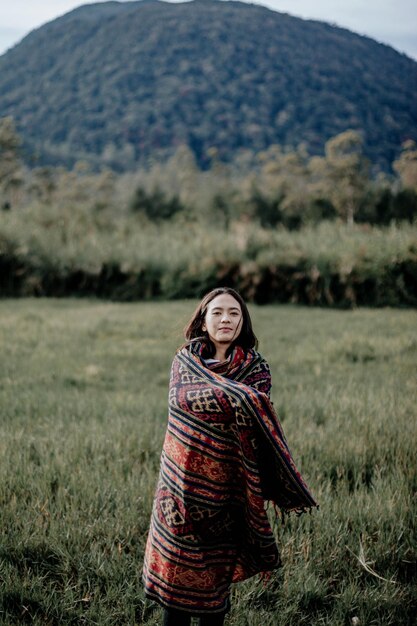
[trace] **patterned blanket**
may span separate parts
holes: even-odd
[[[209,364],[201,357],[203,346],[196,342],[192,348],[185,348],[177,353],[172,366],[169,396],[169,420],[161,458],[161,466],[145,554],[143,577],[146,595],[164,606],[180,608],[196,614],[223,611],[227,606],[231,583],[241,581],[260,572],[268,572],[280,566],[280,559],[265,508],[265,501],[270,500],[283,511],[303,512],[317,505],[296,468],[269,396],[271,376],[266,361],[253,349],[246,354],[237,346],[226,364]]]

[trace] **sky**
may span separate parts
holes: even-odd
[[[346,28],[362,35],[366,35],[382,43],[387,44],[417,60],[417,0],[264,0],[257,2],[252,0],[252,4],[260,4],[278,11],[309,19],[317,19]],[[14,0],[10,2],[0,2],[0,55],[17,43],[32,30],[61,15],[83,4],[92,4],[94,0]]]

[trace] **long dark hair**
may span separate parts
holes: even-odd
[[[209,338],[207,331],[203,331],[203,327],[209,303],[218,296],[223,294],[227,294],[233,297],[240,305],[242,313],[242,327],[239,335],[232,343],[227,352],[229,353],[236,345],[241,346],[245,351],[258,346],[258,341],[254,333],[250,316],[248,309],[241,295],[233,289],[228,287],[220,287],[214,289],[205,295],[195,310],[190,320],[184,329],[184,336],[187,341],[186,345],[198,339],[204,342],[205,346],[205,353],[208,357],[215,355],[215,346]]]

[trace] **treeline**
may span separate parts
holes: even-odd
[[[232,164],[221,163],[215,148],[210,151],[211,168],[201,171],[192,152],[187,146],[181,146],[171,158],[164,162],[150,160],[148,166],[133,173],[117,174],[107,169],[95,173],[85,162],[78,162],[72,170],[59,167],[39,167],[30,169],[24,166],[20,158],[20,140],[11,117],[0,120],[0,191],[3,210],[37,204],[56,207],[58,214],[64,206],[82,204],[94,211],[105,209],[115,210],[118,214],[127,213],[138,214],[151,221],[172,220],[181,217],[191,220],[210,220],[227,229],[232,221],[240,220],[253,221],[266,228],[274,228],[279,224],[292,231],[325,220],[386,225],[393,221],[413,221],[417,213],[417,145],[411,140],[405,142],[399,155],[392,165],[393,174],[375,173],[371,164],[364,155],[363,137],[356,131],[348,130],[326,141],[323,156],[310,156],[303,145],[294,150],[285,150],[275,145],[262,152],[242,151]]]
[[[3,296],[40,295],[54,296],[85,295],[124,300],[193,297],[215,285],[228,284],[239,288],[248,299],[259,302],[289,302],[335,306],[374,305],[417,305],[417,236],[415,220],[417,204],[417,149],[409,141],[394,164],[395,175],[372,178],[370,164],[364,159],[360,135],[350,130],[328,141],[323,157],[309,157],[302,149],[288,153],[275,146],[259,154],[245,153],[231,165],[222,164],[213,152],[211,170],[200,171],[189,149],[182,148],[166,163],[153,163],[135,173],[117,175],[110,171],[96,173],[80,162],[71,172],[60,168],[26,169],[19,160],[19,141],[10,118],[0,123],[0,176],[1,192],[0,233],[0,292]]]

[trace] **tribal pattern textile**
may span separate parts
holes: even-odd
[[[306,511],[317,505],[296,468],[269,396],[271,382],[268,364],[257,351],[251,349],[246,355],[240,347],[236,347],[226,363],[208,365],[202,357],[204,346],[198,342],[179,351],[173,361],[170,384],[168,425],[161,457],[161,465],[145,554],[143,576],[146,595],[164,606],[182,609],[195,614],[225,611],[227,607],[231,584],[279,567],[280,559],[265,507],[265,501],[270,500],[283,511]]]

